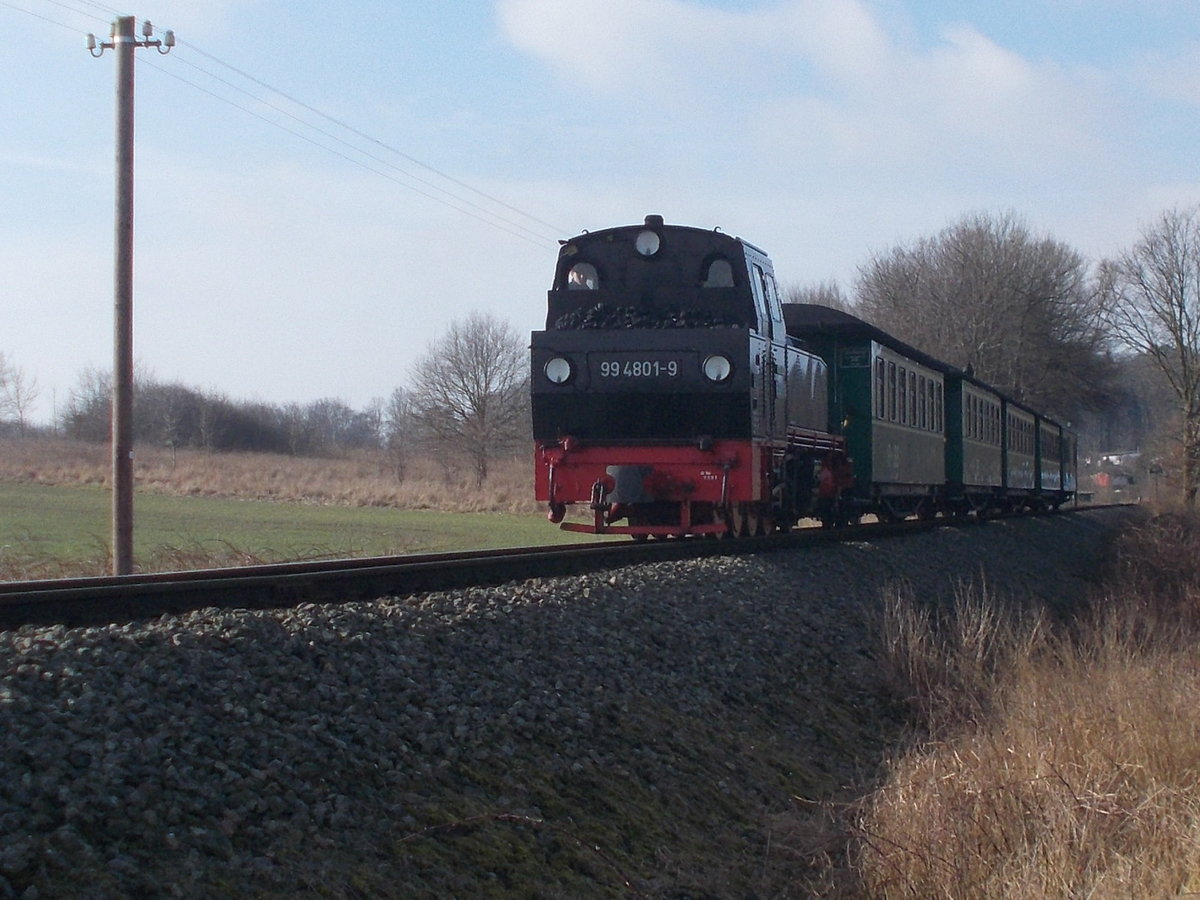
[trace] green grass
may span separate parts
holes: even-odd
[[[576,542],[580,536],[561,531],[539,516],[328,506],[139,494],[135,496],[134,554],[137,565],[162,568],[165,560],[188,558],[196,561],[242,559],[269,561],[319,557],[366,556],[539,545]],[[111,544],[111,495],[107,489],[0,483],[0,563],[8,559],[74,561],[105,559]]]

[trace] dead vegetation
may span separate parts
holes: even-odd
[[[411,509],[435,509],[453,512],[499,512],[519,514],[536,512],[532,483],[532,461],[523,455],[494,462],[483,489],[477,487],[469,463],[457,458],[422,457],[406,461],[403,479],[397,476],[395,467],[384,451],[356,451],[334,459],[255,453],[207,453],[202,451],[138,445],[135,458],[136,490],[167,495],[242,498],[363,507],[378,506]],[[107,445],[49,438],[0,439],[0,480],[55,485],[108,485],[111,477],[111,462]]]
[[[1157,897],[1200,891],[1200,686],[1200,661],[1194,650],[1200,631],[1200,525],[1194,517],[1167,514],[1124,536],[1117,546],[1111,587],[1079,621],[1053,624],[1040,610],[1013,614],[984,588],[963,589],[952,610],[931,611],[902,589],[889,598],[885,636],[894,685],[908,698],[922,737],[890,764],[883,784],[858,805],[833,817],[849,838],[849,855],[827,854],[826,882],[846,897],[899,898]]]

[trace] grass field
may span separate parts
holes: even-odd
[[[320,461],[258,455],[179,454],[177,459],[155,450],[141,455],[135,505],[134,564],[140,571],[162,571],[302,559],[384,555],[568,543],[582,538],[551,526],[533,503],[529,463],[523,459],[498,467],[496,479],[484,491],[431,474],[399,484],[383,477],[372,460]],[[102,448],[59,441],[2,442],[0,458],[0,581],[108,573],[111,568],[111,498]]]

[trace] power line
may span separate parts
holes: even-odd
[[[547,240],[534,236],[529,232],[517,231],[484,216],[494,215],[478,207],[484,214],[482,215],[400,180],[387,172],[374,167],[363,161],[322,143],[299,131],[288,127],[181,76],[163,67],[156,65],[154,61],[143,59],[142,63],[147,64],[180,81],[274,127],[314,145],[345,160],[436,202],[441,203],[461,213],[537,246],[545,246]],[[385,165],[394,166],[349,145],[358,152]],[[471,202],[450,194],[454,199],[466,205]]]
[[[106,16],[117,17],[120,15],[120,11],[112,7],[106,6],[93,0],[78,0],[76,1],[86,6],[91,7],[98,11],[104,12]],[[49,0],[49,2],[56,2],[56,0]]]
[[[58,27],[75,32],[79,31],[77,26],[70,25],[4,0],[0,0],[0,5]],[[75,13],[102,21],[102,20],[80,10],[54,0],[47,0],[55,5]]]
[[[249,82],[285,100],[306,113],[317,117],[356,138],[436,177],[452,187],[445,187],[322,127],[190,61],[181,53],[176,54],[177,59],[220,84],[245,96],[350,151],[351,155],[253,110],[149,60],[141,61],[208,95],[264,122],[431,200],[537,246],[544,246],[567,231],[445,172],[310,104],[225,61],[192,43],[180,41],[178,45],[211,60]],[[116,10],[94,0],[43,0],[52,5],[90,20],[107,21],[100,14],[119,16]],[[77,27],[3,0],[0,5],[70,31],[76,31]],[[517,220],[498,209],[514,214]]]
[[[93,18],[99,21],[112,21],[105,19],[93,12],[86,12],[76,6],[57,0],[43,0],[56,6],[89,18]],[[115,17],[118,13],[89,0],[77,0],[86,6],[90,6],[97,10],[103,11]]]
[[[186,84],[288,133],[296,136],[428,198],[448,205],[457,210],[540,246],[548,239],[519,222],[491,210],[471,199],[457,195],[451,191],[413,173],[380,156],[370,152],[328,130],[319,127],[279,105],[266,100],[222,77],[181,57],[180,61],[232,90],[242,94],[323,137],[404,176],[444,196],[435,196],[319,141],[308,135],[295,130],[150,61],[143,61]],[[465,206],[476,211],[472,214]]]
[[[472,192],[521,216],[548,228],[556,235],[563,234],[565,230],[507,203],[460,180],[414,157],[335,117],[331,116],[317,108],[284,92],[248,73],[208,53],[194,44],[181,42],[185,46],[227,68],[244,78],[339,127],[388,151],[456,185]]]

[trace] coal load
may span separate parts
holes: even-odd
[[[739,325],[737,318],[708,311],[686,308],[665,309],[650,307],[617,306],[602,303],[599,303],[564,314],[554,322],[554,330],[621,329],[654,329],[723,327]]]

